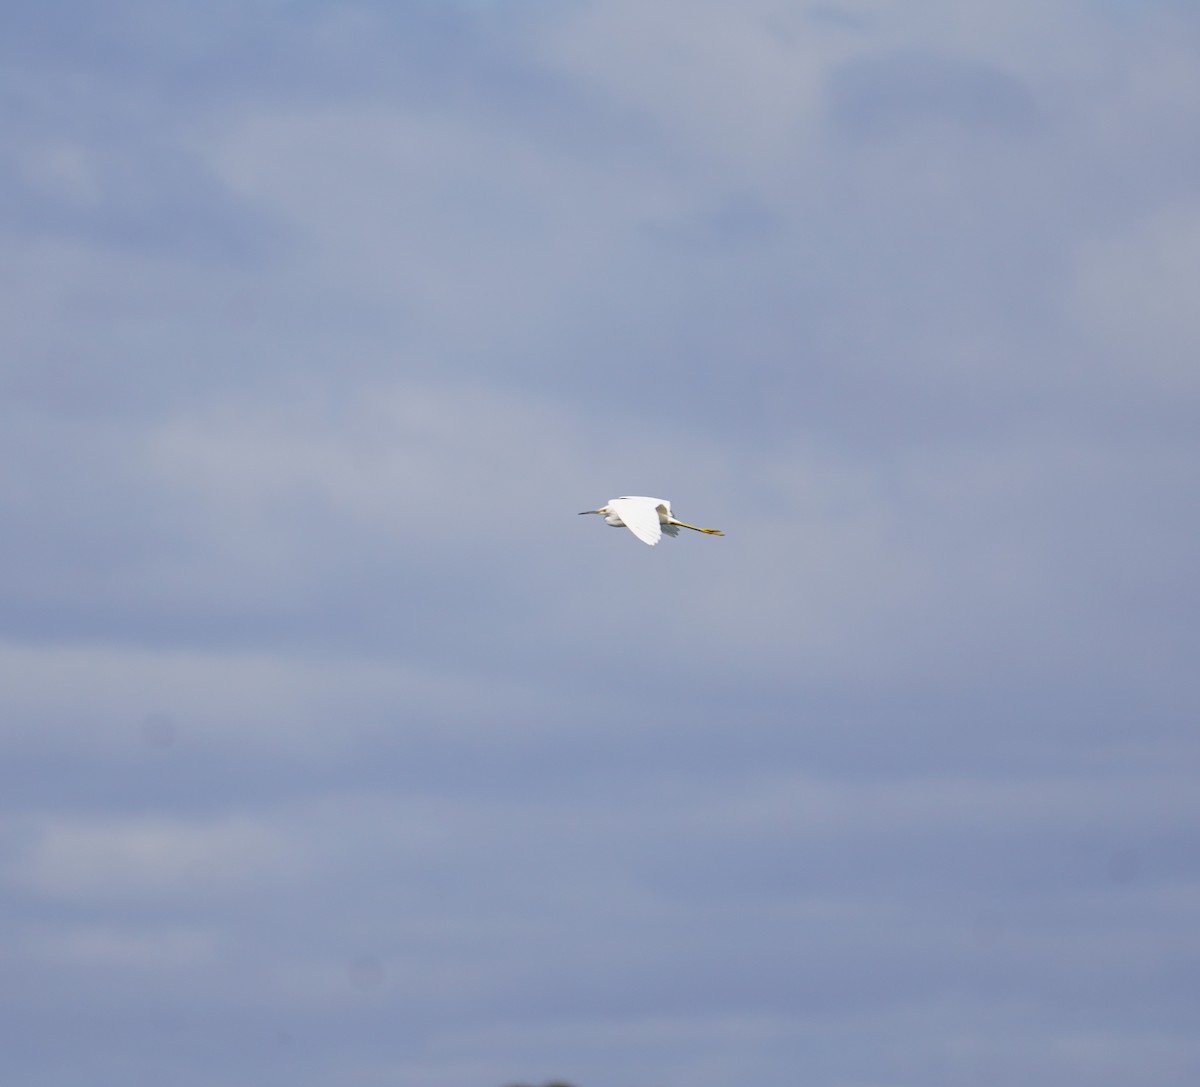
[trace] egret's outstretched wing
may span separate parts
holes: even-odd
[[[609,501],[607,508],[618,515],[621,520],[638,539],[651,546],[656,545],[661,538],[662,529],[655,500],[636,497],[621,497]]]

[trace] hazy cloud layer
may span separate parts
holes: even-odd
[[[368,3],[81,4],[63,0],[4,15],[0,75],[9,138],[0,160],[0,919],[0,1044],[12,1081],[27,1085],[479,1084],[568,1080],[582,1087],[807,1082],[827,1087],[1192,1085],[1200,1070],[1193,1018],[1198,977],[1197,607],[1200,207],[1198,15],[1184,2],[1093,0],[967,6],[952,2]],[[728,533],[645,546],[577,513],[626,492],[666,495],[679,515]]]

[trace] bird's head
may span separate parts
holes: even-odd
[[[608,506],[604,506],[597,509],[584,511],[581,511],[579,515],[596,514],[606,515],[608,512]]]

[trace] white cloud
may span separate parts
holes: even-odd
[[[141,971],[153,973],[189,972],[210,965],[221,942],[218,934],[212,929],[174,924],[163,925],[142,923],[138,925],[118,924],[41,925],[28,927],[22,934],[22,955],[41,964],[81,971]]]
[[[1200,279],[1200,202],[1190,201],[1159,208],[1119,231],[1087,240],[1077,251],[1067,299],[1071,316],[1092,350],[1100,376],[1116,378],[1139,399],[1161,394],[1194,397],[1200,388],[1196,359],[1200,352],[1200,313],[1194,303],[1193,285]]]
[[[79,902],[132,902],[142,900],[198,900],[244,892],[249,887],[275,886],[297,875],[297,857],[277,832],[248,817],[230,815],[206,821],[161,818],[55,817],[37,821],[24,831],[27,842],[12,867],[10,877],[23,887],[48,898]]]
[[[544,727],[562,712],[555,697],[526,680],[473,672],[467,666],[440,673],[428,663],[392,659],[320,659],[307,652],[291,656],[239,650],[213,651],[104,647],[86,645],[0,646],[0,672],[6,691],[7,718],[0,739],[11,755],[71,750],[79,757],[100,758],[151,772],[145,760],[176,756],[185,762],[199,755],[224,752],[239,758],[284,758],[306,762],[353,750],[382,728],[403,728],[411,734],[472,730],[479,717],[503,719],[511,736]]]
[[[579,81],[617,109],[650,121],[669,154],[687,167],[747,181],[796,158],[816,114],[821,82],[831,65],[859,45],[841,24],[810,21],[792,5],[760,2],[735,12],[720,3],[686,3],[587,5],[553,23],[541,42],[546,56],[573,81]]]

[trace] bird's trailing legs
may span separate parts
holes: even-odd
[[[710,528],[695,526],[678,520],[672,517],[666,523],[670,525],[687,528],[702,533],[720,536],[725,535],[722,531],[714,528]]]

